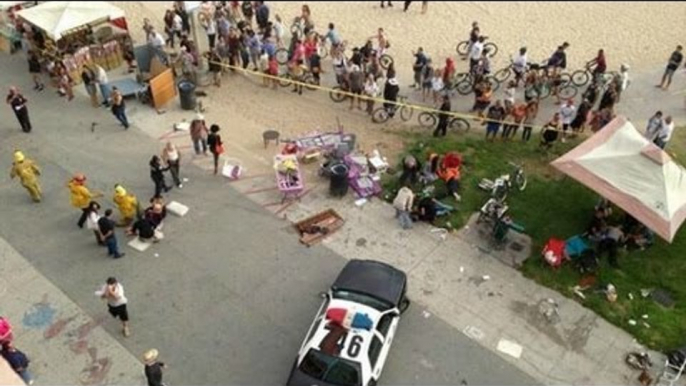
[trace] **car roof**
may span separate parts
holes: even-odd
[[[369,346],[374,338],[377,324],[382,315],[382,313],[375,309],[361,304],[339,299],[331,299],[326,310],[322,316],[323,320],[319,324],[315,333],[310,341],[306,343],[305,352],[314,349],[325,353],[332,356],[348,360],[359,364],[362,372],[361,376],[364,385],[371,375],[371,367],[368,356]],[[327,319],[328,310],[343,309],[355,314],[363,314],[371,320],[371,328],[367,329],[361,328],[353,328],[347,329],[340,327],[334,322]],[[354,356],[350,355],[351,351],[348,346],[344,346],[340,351],[335,352],[326,352],[325,344],[325,340],[337,339],[343,334],[358,336],[359,352]],[[346,345],[352,339],[349,335],[346,339]]]
[[[397,307],[401,300],[406,281],[406,276],[404,272],[384,263],[370,260],[351,260],[345,266],[332,286],[332,290],[345,290],[370,295],[387,302]]]

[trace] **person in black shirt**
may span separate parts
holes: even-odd
[[[660,85],[655,86],[667,90],[671,84],[673,75],[683,60],[683,56],[682,52],[683,48],[681,45],[677,45],[676,50],[671,54],[666,69],[661,81]]]
[[[126,232],[130,235],[136,235],[143,241],[158,241],[155,237],[155,229],[151,221],[144,217],[137,219],[128,231]]]
[[[95,82],[95,75],[92,69],[88,65],[84,66],[82,74],[81,73],[83,83],[91,100],[92,106],[96,108],[100,106],[97,95],[97,86]]]
[[[162,173],[170,168],[162,168],[161,163],[159,156],[155,155],[151,159],[149,163],[150,169],[150,176],[153,181],[155,185],[155,196],[160,196],[163,189],[167,193],[171,188],[166,185],[164,173]]]
[[[442,113],[438,113],[438,121],[437,126],[433,134],[434,137],[443,136],[447,136],[447,130],[449,115],[444,112],[451,112],[451,105],[449,96],[445,95],[443,98],[443,102],[439,109]]]
[[[114,231],[115,227],[114,221],[110,218],[112,214],[112,209],[108,209],[105,211],[105,215],[98,220],[98,226],[100,234],[100,239],[104,242],[108,249],[108,255],[117,258],[123,257],[126,253],[119,253],[116,235]]]
[[[16,116],[24,132],[29,133],[32,129],[31,122],[30,124],[28,109],[26,105],[27,100],[19,91],[16,87],[12,86],[6,99],[6,103],[10,105]]]
[[[218,163],[219,157],[223,152],[223,143],[219,134],[220,128],[217,124],[213,124],[210,128],[210,133],[207,139],[207,143],[210,150],[213,155],[214,163],[214,174],[216,175],[218,172]]]
[[[149,386],[163,386],[162,379],[162,369],[167,367],[163,362],[157,361],[159,355],[158,350],[154,349],[149,349],[143,356],[145,366],[144,370],[147,381]]]
[[[383,103],[383,106],[391,118],[393,117],[397,108],[396,104],[391,102],[396,102],[398,97],[399,89],[399,85],[397,79],[394,77],[389,77],[384,87],[383,96],[384,100],[389,101]]]
[[[34,90],[41,91],[45,88],[41,78],[42,68],[39,60],[37,54],[33,51],[29,51],[29,55],[28,60],[29,71],[32,76],[32,80],[35,82]]]
[[[30,362],[26,355],[21,351],[16,349],[11,341],[2,343],[2,356],[10,366],[22,379],[27,385],[32,385],[34,381],[30,373],[27,368],[28,368]]]

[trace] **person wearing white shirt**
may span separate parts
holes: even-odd
[[[403,186],[398,192],[396,197],[393,202],[393,206],[396,210],[396,216],[400,224],[403,229],[410,229],[412,226],[412,221],[410,213],[411,213],[415,196],[411,189],[407,186]]]
[[[519,81],[522,80],[526,72],[528,62],[527,53],[527,47],[523,47],[519,49],[519,53],[514,59],[512,65],[513,71],[515,75],[515,80],[518,87]]]
[[[376,98],[379,93],[379,87],[374,77],[374,74],[368,74],[367,79],[364,86],[364,93],[366,97],[372,98]],[[369,115],[372,115],[373,111],[374,103],[375,101],[372,99],[366,99],[367,106],[366,110]]]
[[[148,43],[153,47],[157,49],[163,49],[165,42],[164,38],[161,34],[154,30],[152,30],[150,34],[148,36]]]
[[[129,324],[129,317],[127,309],[127,305],[128,301],[124,294],[124,287],[113,277],[109,277],[105,285],[99,290],[95,292],[96,296],[106,300],[108,304],[108,310],[112,317],[121,319],[123,329],[122,331],[124,336],[127,337],[130,335]]]
[[[482,57],[485,39],[481,36],[477,41],[473,43],[470,49],[469,55],[470,63],[470,72],[473,73]]]
[[[617,78],[618,87],[617,88],[617,102],[620,102],[621,94],[627,89],[631,82],[628,72],[629,66],[623,63],[620,67],[620,72]]]
[[[661,125],[657,136],[654,141],[655,145],[663,149],[665,148],[667,144],[670,140],[674,129],[674,124],[673,120],[671,116],[667,116]]]
[[[560,107],[559,111],[560,117],[562,124],[563,133],[562,140],[563,144],[566,140],[566,133],[570,126],[576,115],[576,108],[574,105],[574,99],[570,98]]]
[[[101,94],[103,98],[102,105],[108,106],[110,97],[110,88],[107,74],[103,67],[99,65],[95,64],[95,68],[96,82],[98,83]]]
[[[173,20],[172,28],[177,35],[178,36],[180,35],[183,29],[183,20],[179,14],[175,13]]]

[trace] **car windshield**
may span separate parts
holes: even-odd
[[[347,291],[343,290],[337,290],[333,292],[333,298],[338,299],[349,301],[362,304],[370,307],[382,312],[383,312],[393,307],[389,303],[368,295],[356,292]]]
[[[360,386],[360,369],[358,365],[350,361],[340,358],[333,357],[316,350],[310,349],[300,366],[300,370],[309,376],[321,381],[332,384],[342,386]]]

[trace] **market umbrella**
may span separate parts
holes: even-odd
[[[56,41],[58,40],[71,30],[91,24],[126,17],[123,10],[107,2],[89,1],[85,2],[71,1],[50,1],[28,9],[22,10],[17,13],[20,17],[27,21],[31,24],[41,29],[51,38]]]
[[[618,206],[666,240],[671,242],[680,226],[686,218],[686,169],[674,162],[670,156],[642,136],[633,125],[623,117],[617,117],[597,133],[569,152],[551,163],[557,169],[592,189]]]

